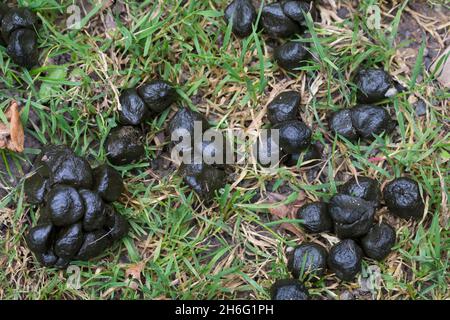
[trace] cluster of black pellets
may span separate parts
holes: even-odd
[[[106,150],[109,161],[116,165],[128,164],[139,160],[144,155],[144,147],[141,141],[141,130],[137,127],[153,116],[164,111],[177,100],[178,96],[172,84],[162,80],[155,80],[144,84],[137,88],[126,89],[121,94],[120,99],[119,118],[120,126],[112,130],[106,141]],[[182,136],[189,134],[191,138],[189,147],[183,152],[193,152],[191,163],[182,163],[178,171],[183,176],[184,182],[196,192],[201,199],[210,200],[214,195],[215,191],[221,188],[225,181],[224,162],[216,165],[209,165],[202,161],[194,162],[194,154],[199,155],[203,152],[220,152],[216,150],[210,150],[215,145],[202,142],[194,142],[194,124],[196,120],[202,127],[202,133],[210,128],[208,121],[199,113],[183,107],[178,110],[169,123],[168,129],[170,138],[179,129]],[[171,143],[172,148],[176,143]]]
[[[25,180],[24,188],[27,201],[31,204],[40,206],[40,216],[35,226],[31,228],[26,236],[27,245],[42,265],[47,267],[66,268],[72,260],[88,260],[101,254],[116,241],[120,239],[128,233],[129,227],[127,220],[114,209],[113,202],[118,200],[124,189],[123,181],[121,175],[111,166],[103,165],[92,170],[87,160],[74,154],[72,150],[64,145],[50,145],[44,148],[33,164],[33,174]]]
[[[316,18],[316,12],[313,1],[299,1],[287,0],[279,1],[264,5],[261,12],[260,25],[256,27],[257,13],[251,1],[252,0],[233,0],[225,10],[225,19],[227,23],[231,23],[233,33],[237,36],[242,38],[249,36],[252,32],[254,27],[260,28],[270,37],[278,39],[285,39],[304,33],[306,29],[306,15],[309,13],[314,21]],[[294,71],[298,68],[304,65],[309,57],[309,53],[305,44],[298,41],[288,40],[283,44],[274,49],[274,58],[280,67],[288,71]]]
[[[276,281],[271,288],[272,299],[295,300],[308,299],[308,290],[298,279],[303,272],[308,272],[317,276],[322,276],[328,269],[340,279],[344,281],[352,281],[361,270],[361,262],[364,256],[380,261],[386,258],[395,244],[396,238],[396,233],[393,227],[385,222],[376,222],[374,218],[376,210],[382,206],[382,198],[389,211],[401,218],[408,219],[418,219],[422,217],[424,210],[424,204],[420,194],[419,185],[414,180],[405,177],[394,179],[385,186],[382,196],[379,185],[375,180],[365,177],[359,177],[351,179],[341,186],[338,194],[334,195],[328,203],[322,202],[309,203],[299,208],[296,218],[303,221],[301,225],[307,233],[334,232],[341,241],[336,244],[327,252],[326,248],[316,243],[304,243],[298,246],[288,253],[288,262],[287,267],[293,278]]]
[[[194,132],[195,124],[201,125],[201,134],[210,129],[210,125],[203,115],[187,108],[180,108],[170,121],[168,130],[170,136],[186,136],[187,133],[191,138],[186,147],[180,149],[182,154],[188,154],[189,161],[181,163],[179,170],[180,175],[182,176],[185,183],[193,190],[194,190],[201,199],[208,202],[212,199],[217,191],[224,186],[226,182],[225,165],[225,153],[224,146],[219,146],[212,142],[207,142],[202,139],[197,142],[194,138]],[[220,159],[217,163],[207,163],[203,160],[203,156],[208,156]],[[178,143],[174,141],[172,147]]]
[[[332,132],[341,136],[349,140],[355,140],[359,139],[368,140],[373,140],[375,135],[379,135],[383,133],[388,134],[396,127],[388,112],[384,107],[371,104],[379,102],[387,98],[388,91],[394,88],[392,77],[382,69],[370,68],[372,69],[363,69],[358,72],[355,79],[355,83],[357,87],[357,100],[359,104],[353,108],[343,109],[333,113],[330,117],[329,122],[329,126]]]
[[[37,22],[37,18],[35,14],[27,8],[10,8],[4,4],[0,4],[0,23],[1,27],[0,44],[6,46],[6,51],[10,58],[17,64],[28,69],[30,69],[38,64],[39,53],[38,50],[37,36],[35,29]]]
[[[124,165],[139,161],[144,156],[145,152],[144,146],[142,140],[142,131],[138,126],[144,123],[152,117],[164,111],[177,100],[178,96],[175,88],[169,82],[162,80],[155,80],[142,84],[140,87],[127,89],[122,92],[120,96],[119,119],[120,125],[110,131],[105,143],[106,153],[109,161],[115,165]]]
[[[276,96],[268,105],[267,110],[267,117],[272,125],[272,129],[278,130],[279,138],[278,144],[273,141],[272,136],[269,137],[270,149],[266,150],[260,149],[258,155],[258,159],[263,165],[265,161],[264,151],[269,157],[275,148],[278,148],[279,156],[283,164],[290,166],[295,166],[301,159],[303,163],[313,164],[320,160],[321,156],[317,146],[311,143],[312,130],[300,119],[299,114],[301,95],[295,91],[285,91]]]

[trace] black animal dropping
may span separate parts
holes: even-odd
[[[345,239],[347,240],[343,240],[332,247],[329,253],[328,258],[328,266],[332,272],[334,272],[339,279],[346,281],[352,281],[355,277],[361,270],[361,265],[362,257],[363,253],[361,248],[356,244],[356,242],[350,239]]]
[[[137,90],[139,95],[145,103],[149,110],[155,113],[158,113],[162,112],[166,109],[173,103],[177,100],[178,96],[176,91],[172,84],[166,81],[162,80],[153,80],[140,86]]]
[[[388,73],[381,69],[369,68],[371,69],[362,69],[357,73],[355,82],[357,86],[358,90],[357,98],[359,103],[375,103],[387,98],[386,94],[390,88],[394,87],[393,86],[392,78]]]
[[[349,179],[345,184],[340,187],[340,191],[341,193],[360,198],[373,203],[376,208],[380,207],[381,197],[381,192],[379,184],[376,180],[367,177],[359,176],[358,177]]]
[[[199,196],[203,200],[208,201],[212,199],[216,191],[223,187],[226,181],[225,171],[210,165],[203,163],[198,164],[184,164],[179,168],[180,172],[183,177],[185,183],[193,189]]]
[[[423,216],[424,210],[424,204],[421,197],[418,183],[410,178],[404,177],[395,179],[387,184],[384,189],[383,192],[384,199],[389,211],[401,218],[408,219],[419,219]]]
[[[368,232],[374,221],[375,209],[372,203],[357,197],[355,197],[343,194],[337,194],[331,198],[329,205],[329,212],[334,224],[334,230],[338,237],[342,239],[351,238],[355,239],[364,235]]]
[[[322,246],[318,244],[314,243],[304,243],[292,249],[294,250],[288,254],[288,262],[287,267],[289,271],[290,271],[294,278],[299,278],[302,273],[310,273],[319,276],[323,275],[325,273],[327,266],[327,253],[326,249]]]
[[[289,41],[284,44],[278,47],[274,51],[274,58],[280,67],[288,71],[294,71],[298,68],[302,67],[307,63],[309,56],[309,52],[304,44],[300,42],[296,41]]]
[[[384,222],[379,224],[374,224],[367,234],[361,239],[361,244],[364,251],[365,255],[372,259],[380,261],[386,258],[389,254],[396,241],[396,235],[395,231],[392,226]]]
[[[105,142],[105,147],[109,161],[115,165],[124,165],[137,162],[144,156],[145,150],[141,140],[142,134],[140,130],[131,126],[125,126],[112,129]]]
[[[225,21],[232,24],[232,30],[235,35],[241,38],[244,38],[248,36],[252,33],[253,25],[255,24],[257,16],[256,10],[250,0],[233,0],[228,6],[225,10]]]
[[[307,231],[311,233],[319,233],[329,231],[333,229],[333,223],[330,216],[328,212],[328,205],[323,202],[314,202],[312,203],[306,204],[299,208],[297,212],[296,218],[302,221],[301,226]]]
[[[285,121],[296,120],[300,105],[301,97],[299,93],[295,91],[285,91],[276,96],[269,104],[267,114],[269,121],[274,125],[278,124]]]
[[[272,286],[270,290],[271,294],[271,300],[309,300],[309,293],[307,289],[301,281],[294,279],[283,279],[275,282]]]

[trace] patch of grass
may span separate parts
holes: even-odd
[[[267,289],[275,279],[287,277],[285,249],[304,241],[318,241],[329,248],[337,239],[332,236],[313,236],[302,233],[300,239],[279,227],[290,219],[275,222],[267,207],[253,201],[258,196],[265,196],[269,181],[274,183],[279,194],[286,185],[296,192],[305,192],[306,202],[328,197],[340,184],[355,173],[376,178],[381,184],[400,175],[409,175],[421,184],[428,212],[420,222],[408,222],[395,218],[382,208],[376,217],[387,220],[396,227],[398,240],[393,253],[383,262],[365,261],[364,271],[375,265],[381,270],[381,286],[370,298],[395,299],[448,299],[449,248],[448,201],[449,135],[448,92],[440,88],[422,64],[424,46],[420,48],[415,66],[405,72],[397,48],[404,45],[395,42],[402,11],[394,9],[392,20],[384,22],[382,31],[368,29],[366,9],[375,1],[362,1],[358,8],[352,8],[353,18],[307,23],[312,38],[299,37],[299,41],[309,42],[314,60],[298,74],[284,74],[273,61],[266,37],[257,29],[248,39],[237,40],[223,21],[221,13],[227,1],[126,1],[119,13],[110,7],[91,6],[82,20],[82,30],[66,29],[67,9],[73,1],[40,0],[31,2],[42,23],[39,33],[42,66],[29,72],[17,67],[8,59],[4,48],[0,47],[0,110],[4,110],[12,98],[23,103],[22,120],[39,119],[26,131],[42,143],[66,143],[79,154],[87,155],[93,166],[107,161],[102,145],[109,131],[117,125],[118,96],[121,89],[134,86],[158,76],[176,83],[181,99],[178,105],[149,121],[145,126],[146,156],[141,163],[117,168],[125,178],[127,191],[116,208],[131,221],[130,235],[94,261],[74,263],[81,271],[81,288],[68,288],[73,273],[41,268],[25,246],[24,235],[39,213],[24,202],[21,182],[0,203],[0,298],[51,299],[143,299],[174,299],[269,298]],[[302,94],[302,119],[314,128],[314,139],[324,146],[324,160],[315,168],[279,169],[273,176],[251,165],[229,167],[230,182],[211,206],[202,205],[174,172],[171,164],[167,170],[156,166],[154,160],[168,158],[167,142],[161,141],[167,121],[179,106],[186,106],[204,113],[213,125],[223,128],[263,127],[263,123],[255,121],[272,94],[286,89],[297,90]],[[394,134],[378,137],[371,143],[354,143],[330,136],[327,124],[327,113],[356,104],[356,91],[351,81],[357,69],[363,66],[379,66],[391,72],[407,89],[386,102],[389,110],[399,123]],[[339,298],[342,292],[349,291],[362,298],[366,297],[357,282],[341,283],[331,274],[319,280],[306,274],[304,278],[314,298]],[[427,105],[427,114],[421,117],[417,116],[411,97],[421,98]],[[105,20],[111,17],[116,27],[106,27]],[[36,153],[36,149],[26,149],[25,156]],[[3,162],[8,156],[19,157],[2,151]]]

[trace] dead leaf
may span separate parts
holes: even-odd
[[[305,200],[305,193],[300,191],[296,200],[288,204],[282,204],[272,208],[269,208],[269,212],[273,215],[278,219],[295,219],[297,210],[304,204]],[[285,222],[280,224],[279,228],[290,232],[300,238],[302,237],[302,233],[298,226],[294,224]],[[287,197],[286,195],[272,192],[269,192],[267,195],[268,204],[273,204],[283,202]]]
[[[130,288],[134,290],[138,290],[139,288],[139,283],[141,283],[141,274],[145,266],[145,262],[140,262],[135,264],[129,265],[125,271],[125,275],[127,283]]]
[[[125,275],[127,279],[133,279],[140,280],[142,271],[145,266],[145,264],[144,262],[140,262],[135,264],[129,265],[125,272]]]
[[[13,101],[8,109],[6,110],[5,115],[9,123],[0,123],[0,148],[10,150],[14,152],[19,152],[19,153],[24,151],[24,130],[20,119],[20,115],[17,102]]]

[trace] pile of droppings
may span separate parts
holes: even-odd
[[[33,174],[25,180],[24,188],[27,201],[31,204],[39,206],[40,216],[35,226],[30,229],[26,237],[27,245],[42,265],[47,267],[66,268],[72,260],[88,260],[101,254],[116,241],[125,236],[128,232],[129,226],[127,220],[114,209],[113,202],[118,200],[124,189],[122,177],[115,169],[107,165],[102,165],[92,170],[87,160],[74,154],[72,150],[64,145],[50,145],[45,147],[39,157],[35,160]]]
[[[110,131],[105,143],[106,153],[109,161],[115,165],[126,165],[140,160],[146,152],[141,138],[142,132],[138,126],[144,124],[146,120],[168,109],[178,99],[178,95],[173,85],[163,80],[155,80],[144,84],[137,88],[124,89],[120,97],[119,119],[120,126]],[[187,185],[203,200],[210,201],[214,196],[216,191],[222,187],[226,181],[224,167],[223,150],[216,150],[215,144],[203,141],[197,142],[194,138],[194,132],[195,122],[201,124],[201,134],[211,127],[204,116],[187,108],[181,107],[168,123],[168,132],[171,139],[176,136],[184,144],[180,144],[172,140],[171,147],[180,149],[182,154],[190,153],[190,162],[182,162],[178,171]],[[208,154],[214,155],[219,152],[223,159],[215,163],[205,163],[201,156]],[[243,3],[235,4],[240,7]],[[185,139],[189,135],[189,142]]]
[[[145,123],[145,121],[169,108],[177,100],[178,95],[173,85],[166,81],[162,80],[154,80],[143,84],[137,88],[124,89],[120,96],[119,119],[120,126],[111,130],[106,140],[105,145],[106,153],[109,161],[115,165],[124,165],[139,161],[144,156],[145,152],[144,146],[142,140],[142,131],[138,126]]]
[[[303,35],[306,30],[306,15],[310,14],[313,21],[316,19],[316,10],[313,2],[303,1],[283,1],[267,4],[262,8],[261,17],[261,25],[265,33],[273,38],[284,39],[296,36]],[[310,56],[306,45],[298,40],[288,40],[274,50],[274,58],[280,67],[291,72],[304,65]]]
[[[311,143],[312,130],[299,118],[299,113],[301,97],[299,93],[295,91],[285,91],[277,95],[267,106],[267,117],[272,125],[272,129],[277,129],[279,138],[277,144],[273,139],[272,134],[266,143],[271,145],[258,149],[258,160],[263,165],[267,165],[267,162],[274,147],[278,147],[279,151],[279,156],[283,164],[288,166],[305,165],[313,165],[322,158],[316,146]],[[260,144],[266,144],[262,140]],[[265,161],[262,159],[268,159]]]
[[[309,13],[313,21],[316,19],[316,10],[313,1],[296,1],[288,0],[266,4],[262,8],[259,26],[256,26],[257,13],[255,8],[250,0],[234,0],[226,7],[224,16],[226,23],[231,24],[232,30],[235,35],[241,38],[251,35],[254,28],[261,28],[269,37],[279,39],[285,39],[304,34],[307,29],[306,17]],[[307,47],[305,44],[297,40],[289,40],[274,49],[274,58],[280,67],[288,71],[294,71],[305,64],[310,57]]]
[[[184,182],[203,200],[209,202],[215,196],[216,192],[225,185],[226,181],[224,149],[217,149],[216,144],[212,142],[207,142],[202,139],[199,141],[194,141],[195,131],[194,133],[195,123],[201,127],[200,135],[211,127],[205,117],[199,113],[186,108],[180,108],[170,121],[169,126],[169,135],[175,140],[173,147],[178,149],[181,157],[186,155],[189,160],[182,163],[178,171],[183,178]],[[206,163],[203,158],[207,156],[216,160],[212,163]],[[182,143],[175,143],[180,138]],[[189,135],[190,139],[186,140]]]
[[[332,132],[349,140],[355,140],[359,139],[368,140],[373,140],[376,135],[387,134],[391,133],[395,127],[395,123],[385,108],[377,105],[373,105],[373,103],[378,103],[387,97],[389,91],[395,92],[391,76],[382,69],[362,69],[356,74],[357,98],[358,102],[362,104],[346,109],[342,109],[331,114],[329,121],[329,126]]]
[[[37,36],[35,29],[37,22],[37,17],[32,11],[27,8],[10,8],[4,4],[0,4],[0,22],[1,28],[0,45],[5,45],[7,54],[17,64],[25,68],[30,69],[38,64],[39,53],[38,51]]]
[[[352,281],[360,273],[364,256],[381,262],[388,256],[396,242],[396,233],[393,227],[384,221],[376,222],[375,217],[376,210],[382,207],[381,190],[377,181],[366,177],[357,177],[349,180],[339,188],[339,193],[332,196],[328,204],[324,202],[317,202],[306,204],[299,208],[296,218],[302,220],[301,225],[307,233],[320,233],[332,231],[342,240],[336,244],[328,251],[322,246],[316,243],[308,242],[303,243],[287,253],[288,259],[287,268],[294,278],[275,283],[271,290],[273,299],[308,299],[307,289],[298,279],[304,274],[310,274],[317,277],[323,275],[328,269],[343,281]],[[419,185],[413,179],[403,177],[395,179],[387,184],[383,191],[384,202],[390,212],[404,219],[418,219],[422,217],[424,210],[424,204],[420,194]]]

